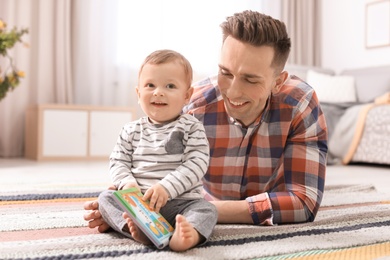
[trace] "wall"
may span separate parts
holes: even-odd
[[[322,38],[322,67],[327,68],[331,68],[338,72],[346,69],[350,69],[386,65],[390,65],[390,46],[377,48],[366,49],[365,44],[365,12],[366,4],[375,0],[322,0],[323,17],[322,25],[323,29]]]

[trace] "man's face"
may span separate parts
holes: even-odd
[[[271,65],[274,54],[274,48],[267,46],[256,47],[239,41],[229,36],[227,37],[222,46],[218,77],[218,86],[223,97],[226,109],[229,115],[237,120],[244,125],[247,126],[254,122],[264,110],[267,99],[270,95],[272,90],[277,84],[279,77],[275,77],[275,70]]]

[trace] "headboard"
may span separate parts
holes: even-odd
[[[289,72],[290,75],[293,75],[297,76],[303,80],[305,80],[307,79],[306,75],[308,70],[313,70],[317,72],[326,74],[331,75],[335,75],[335,73],[333,70],[329,69],[325,69],[320,67],[308,66],[298,65],[288,64],[285,66],[285,70]]]
[[[360,103],[374,102],[375,98],[380,96],[390,91],[390,65],[384,66],[372,67],[364,68],[343,70],[339,75],[344,75],[353,76],[355,80],[356,93],[359,104]],[[308,70],[313,70],[317,72],[326,74],[331,75],[335,75],[334,71],[330,69],[326,69],[318,67],[287,64],[285,68],[289,73],[291,75],[295,75],[299,77],[304,80],[306,80],[306,75]]]

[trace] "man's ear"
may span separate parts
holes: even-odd
[[[188,104],[192,95],[194,90],[193,87],[189,87],[188,91],[187,89],[185,100],[186,100],[186,104]]]
[[[273,89],[272,88],[272,93],[276,94],[277,93],[279,92],[281,88],[284,84],[288,77],[288,73],[287,71],[282,71],[277,77],[276,76],[275,85]]]

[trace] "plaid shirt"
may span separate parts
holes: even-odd
[[[203,180],[206,199],[217,200],[247,200],[254,224],[270,225],[280,223],[293,223],[313,221],[320,205],[323,195],[326,168],[327,146],[327,130],[325,119],[314,91],[310,86],[293,75],[285,84],[277,94],[272,94],[268,100],[265,110],[254,123],[247,127],[243,126],[228,115],[225,109],[223,100],[218,89],[216,77],[210,78],[195,85],[194,93],[189,105],[183,111],[192,114],[204,124],[206,132],[210,145],[210,162],[208,171]]]

